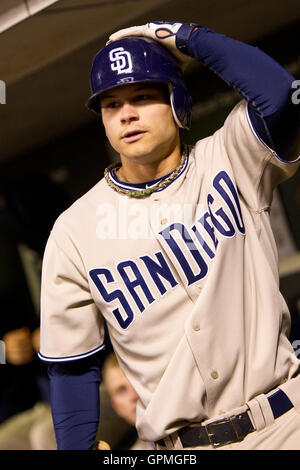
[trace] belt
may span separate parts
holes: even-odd
[[[177,432],[180,438],[183,448],[197,446],[202,446],[211,445],[215,448],[225,445],[243,440],[247,435],[255,430],[247,412],[243,412],[243,413],[219,420],[217,420],[206,425],[187,426],[178,430]],[[284,392],[280,389],[273,394],[267,397],[275,419],[288,411],[293,407],[292,403]],[[166,446],[164,439],[155,442],[161,446]]]

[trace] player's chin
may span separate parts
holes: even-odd
[[[153,152],[152,146],[145,145],[144,143],[138,142],[134,142],[136,143],[126,144],[128,145],[123,145],[120,154],[131,160],[138,160],[149,157],[147,156],[152,154],[152,150]]]

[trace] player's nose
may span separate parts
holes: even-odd
[[[139,116],[138,111],[134,105],[128,102],[124,102],[121,108],[120,119],[122,123],[126,123],[138,120],[139,118]]]

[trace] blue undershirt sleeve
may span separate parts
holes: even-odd
[[[58,448],[60,450],[88,450],[93,448],[98,428],[100,412],[100,399],[99,388],[101,381],[101,370],[103,359],[101,352],[88,358],[70,362],[58,363],[53,363],[48,366],[48,374],[50,381],[50,395],[53,420]]]
[[[188,44],[188,54],[201,62],[218,75],[229,85],[237,90],[248,102],[248,114],[255,131],[262,140],[283,159],[287,157],[296,140],[300,125],[300,107],[293,103],[292,98],[294,77],[290,74],[278,63],[258,48],[230,38],[206,28],[200,27],[190,37]]]

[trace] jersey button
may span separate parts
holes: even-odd
[[[214,370],[214,371],[211,372],[211,376],[213,379],[217,379],[219,376],[218,372]]]
[[[199,331],[200,329],[200,325],[197,323],[196,323],[193,328],[194,328],[194,331]]]
[[[168,222],[167,218],[163,218],[163,220],[162,218],[160,222],[161,224],[162,225],[163,225],[167,223]]]

